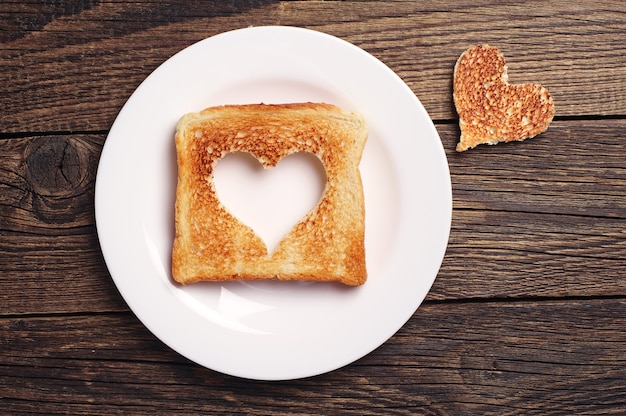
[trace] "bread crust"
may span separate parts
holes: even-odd
[[[172,274],[175,281],[182,284],[205,280],[211,281],[271,279],[288,280],[336,281],[349,285],[362,285],[367,278],[364,241],[364,200],[359,164],[368,133],[365,122],[360,114],[346,112],[335,106],[321,103],[297,103],[293,104],[254,104],[213,107],[183,116],[178,123],[175,138],[177,151],[178,173],[175,212],[175,236],[172,255]],[[310,152],[319,158],[326,171],[327,184],[319,203],[297,223],[270,254],[261,238],[249,227],[234,217],[218,199],[213,180],[213,169],[222,157],[236,151],[250,152],[266,168],[274,167],[284,157],[297,152]]]
[[[458,59],[454,69],[453,96],[459,119],[461,134],[456,150],[460,152],[470,149],[480,144],[496,144],[500,142],[520,141],[536,136],[547,129],[555,114],[555,107],[551,96],[547,89],[538,84],[528,84],[512,85],[508,83],[507,65],[504,57],[497,48],[484,44],[466,50]]]

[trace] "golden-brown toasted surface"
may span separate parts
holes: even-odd
[[[361,285],[366,279],[364,236],[364,198],[358,166],[367,137],[367,129],[363,118],[359,114],[345,112],[333,105],[313,103],[276,105],[256,104],[213,107],[183,116],[177,125],[176,140],[178,168],[175,214],[175,237],[172,256],[172,271],[174,280],[183,284],[203,280],[218,281],[240,279],[262,279],[336,281],[349,285]],[[297,152],[311,152],[320,159],[326,171],[327,184],[320,201],[281,241],[273,253],[269,254],[264,242],[252,229],[235,218],[222,204],[216,194],[212,173],[217,163],[224,155],[237,151],[249,152],[268,168],[274,167],[284,157]]]
[[[499,142],[519,141],[536,136],[546,130],[551,122],[555,113],[555,106],[547,89],[537,84],[512,85],[508,83],[507,65],[504,58],[497,48],[486,45],[481,45],[465,50],[455,65],[453,86],[454,90],[454,101],[459,117],[461,136],[456,148],[460,152],[472,148],[480,144],[495,144]]]

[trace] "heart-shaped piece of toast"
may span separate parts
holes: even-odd
[[[495,144],[502,142],[521,141],[535,136],[545,131],[553,119],[555,112],[554,103],[547,89],[538,84],[527,84],[513,85],[508,83],[507,65],[504,57],[497,48],[487,45],[478,45],[467,50],[460,56],[455,66],[453,86],[454,90],[454,101],[459,117],[461,136],[456,150],[460,152],[470,149],[480,144]]]

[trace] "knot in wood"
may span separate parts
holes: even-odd
[[[30,181],[34,192],[43,196],[68,196],[80,185],[85,175],[80,153],[69,138],[51,136],[37,139],[26,149],[25,160]]]

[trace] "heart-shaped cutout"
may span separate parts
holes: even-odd
[[[325,189],[326,181],[326,172],[319,158],[310,152],[298,152],[285,157],[273,168],[264,168],[254,156],[246,152],[234,152],[226,155],[216,163],[213,173],[213,179],[218,199],[237,219],[248,226],[264,241],[269,254],[273,253],[282,239],[293,227],[299,221],[318,204]]]
[[[465,51],[457,61],[454,71],[454,101],[459,117],[461,136],[456,151],[464,151],[480,144],[495,144],[501,142],[519,141],[534,137],[547,129],[555,114],[554,103],[547,89],[538,84],[528,84],[512,85],[508,83],[507,65],[504,57],[497,48],[487,45],[479,45]]]

